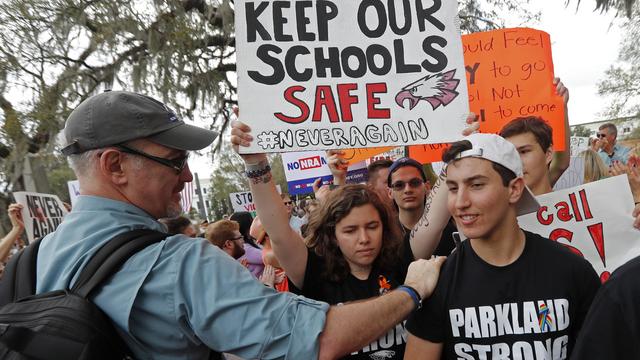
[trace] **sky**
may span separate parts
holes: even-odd
[[[569,112],[570,125],[594,121],[605,120],[598,114],[606,108],[607,101],[597,95],[597,82],[604,78],[605,70],[616,61],[621,34],[618,26],[621,20],[614,20],[613,14],[603,14],[594,11],[595,0],[583,0],[576,11],[576,0],[572,1],[568,8],[564,6],[565,1],[554,0],[533,1],[533,8],[541,11],[540,22],[528,26],[548,32],[551,38],[555,75],[559,77],[568,88],[570,93]],[[206,156],[194,156],[190,163],[192,170],[198,173],[201,179],[210,177],[213,167],[210,157]],[[519,25],[518,20],[507,20],[507,26]],[[228,146],[229,133],[223,135]]]
[[[549,1],[535,1],[544,5],[541,14],[541,22],[534,27],[549,33],[551,37],[555,74],[560,77],[569,90],[570,94],[569,111],[569,120],[571,125],[601,120],[605,120],[598,113],[603,111],[606,107],[606,100],[599,97],[597,93],[597,82],[604,78],[606,69],[616,61],[618,52],[621,33],[618,26],[621,20],[616,21],[612,27],[613,14],[601,14],[593,11],[595,0],[582,1],[577,11],[575,7],[575,0],[568,7],[564,7],[564,1]]]

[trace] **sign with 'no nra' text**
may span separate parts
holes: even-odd
[[[457,2],[437,0],[385,0],[349,1],[326,0],[254,1],[243,0],[235,2],[239,105],[241,109],[241,120],[251,126],[254,139],[251,146],[240,148],[245,153],[358,148],[448,142],[460,139],[469,107],[461,40],[457,15]]]

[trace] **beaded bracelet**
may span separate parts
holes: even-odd
[[[259,178],[263,176],[271,171],[271,168],[269,164],[266,164],[265,166],[259,169],[251,170],[245,170],[245,175],[250,179]]]
[[[271,171],[271,167],[266,159],[265,159],[255,164],[245,164],[245,175],[251,179],[260,177]]]

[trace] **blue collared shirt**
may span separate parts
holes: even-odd
[[[206,359],[210,350],[233,353],[246,359],[316,359],[319,348],[317,340],[324,326],[328,304],[287,293],[278,293],[256,281],[245,267],[204,239],[175,235],[142,250],[129,259],[118,272],[94,293],[94,301],[113,321],[117,329],[137,358],[172,359]],[[165,231],[164,227],[142,210],[130,204],[95,196],[80,196],[72,211],[54,233],[50,234],[42,241],[37,262],[37,293],[66,288],[71,284],[92,255],[105,243],[118,234],[132,229],[143,228]]]
[[[613,148],[613,153],[610,157],[606,152],[601,149],[598,152],[598,153],[602,159],[606,166],[612,165],[613,161],[618,161],[624,164],[626,164],[630,155],[630,149],[621,145],[615,144]]]

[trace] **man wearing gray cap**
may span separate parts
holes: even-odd
[[[289,359],[333,358],[359,348],[405,317],[414,307],[413,296],[404,291],[367,302],[330,308],[327,304],[284,293],[277,293],[257,282],[246,269],[204,239],[188,239],[180,234],[171,236],[136,253],[94,293],[92,300],[110,318],[135,358],[174,359],[209,359],[213,351],[234,353],[244,358]],[[42,240],[37,260],[37,293],[67,288],[77,280],[77,275],[99,248],[115,236],[133,229],[165,230],[156,219],[177,215],[180,210],[180,191],[192,178],[187,161],[189,151],[205,148],[215,139],[216,133],[185,124],[164,104],[144,95],[121,91],[111,91],[91,97],[79,105],[68,118],[64,131],[66,145],[63,150],[80,182],[81,193],[73,210],[56,230]],[[424,298],[433,290],[441,261],[426,261],[413,265],[418,271],[408,281]]]
[[[539,206],[534,196],[524,183],[522,162],[515,146],[500,136],[492,134],[473,134],[451,146],[442,156],[446,164],[447,206],[459,229],[468,237],[448,259],[443,268],[439,282],[431,298],[408,319],[407,329],[410,333],[404,359],[568,359],[590,304],[599,286],[599,278],[588,262],[557,243],[519,228],[516,216],[536,211]]]

